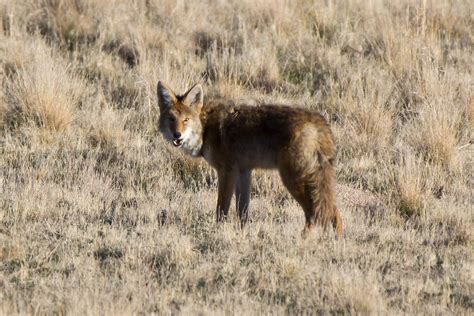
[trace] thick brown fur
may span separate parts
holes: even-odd
[[[176,146],[195,157],[202,157],[218,172],[218,196],[216,216],[218,222],[227,217],[232,195],[236,194],[237,208],[242,226],[247,222],[250,196],[251,173],[254,168],[278,169],[283,183],[305,212],[306,221],[302,237],[306,237],[316,224],[320,224],[325,229],[332,224],[338,236],[342,237],[343,230],[341,217],[335,202],[335,146],[329,124],[320,114],[297,107],[274,105],[247,106],[243,105],[235,106],[228,102],[220,100],[210,101],[203,105],[203,95],[201,86],[195,86],[182,96],[178,96],[161,81],[158,85],[158,96],[160,108],[160,129],[164,136]]]

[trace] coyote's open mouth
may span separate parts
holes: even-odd
[[[183,143],[183,139],[181,138],[177,139],[174,139],[172,142],[175,147],[181,147]]]

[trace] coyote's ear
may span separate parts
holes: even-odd
[[[200,84],[196,84],[188,90],[184,95],[184,102],[197,111],[200,112],[201,109],[203,105],[203,92],[202,88]]]
[[[161,81],[159,81],[157,87],[158,102],[159,106],[161,112],[165,111],[171,107],[174,102],[176,102],[176,96],[174,92],[165,84]]]

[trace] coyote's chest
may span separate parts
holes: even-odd
[[[214,165],[213,157],[212,152],[209,148],[205,149],[204,149],[202,154],[204,159],[207,160],[205,161],[211,165],[211,166]]]

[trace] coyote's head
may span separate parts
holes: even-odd
[[[202,125],[199,117],[203,104],[203,92],[200,85],[195,85],[182,95],[176,95],[167,85],[160,81],[157,86],[158,102],[160,110],[160,115],[159,124],[160,130],[164,137],[171,142],[175,147],[183,149],[187,153],[193,156],[199,155],[202,145]]]

